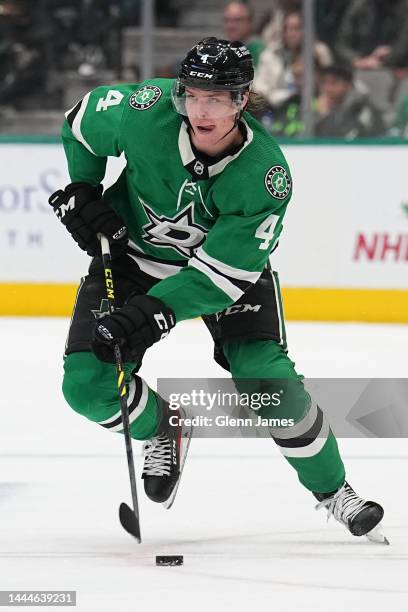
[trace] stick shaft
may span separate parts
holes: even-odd
[[[125,442],[128,467],[134,513],[137,521],[139,524],[139,512],[137,492],[135,470],[133,456],[132,443],[130,434],[129,413],[127,402],[128,395],[125,380],[125,375],[120,347],[119,344],[114,344],[114,351],[118,389]],[[105,236],[101,234],[100,236],[101,250],[103,262],[106,290],[108,302],[109,314],[113,313],[115,308],[115,295],[111,264],[111,258],[109,242]]]

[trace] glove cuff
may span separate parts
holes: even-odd
[[[95,185],[85,182],[72,182],[66,186],[64,190],[67,195],[75,194],[78,189],[87,189],[89,194],[95,199],[101,199],[103,191],[103,187],[101,184]]]

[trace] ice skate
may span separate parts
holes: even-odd
[[[166,509],[170,508],[174,501],[176,495],[192,435],[192,426],[186,426],[182,423],[178,425],[171,425],[169,421],[170,417],[181,419],[185,418],[185,411],[170,411],[167,404],[165,404],[162,422],[157,436],[145,442],[143,449],[145,457],[142,477],[146,494],[152,501],[163,504]]]
[[[380,523],[384,514],[383,508],[376,502],[364,500],[357,495],[349,484],[346,481],[343,486],[337,491],[329,494],[313,493],[316,498],[319,502],[316,507],[317,510],[325,507],[328,512],[327,516],[328,520],[332,514],[336,520],[344,525],[349,530],[352,535],[359,536],[365,535],[370,541],[388,545],[389,543],[388,539],[383,535]]]

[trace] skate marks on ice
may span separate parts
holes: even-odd
[[[95,569],[105,566],[117,570],[154,569],[154,559],[157,554],[176,554],[182,551],[185,558],[185,566],[177,570],[177,577],[204,579],[226,584],[237,582],[264,586],[269,588],[278,587],[313,590],[332,590],[378,594],[394,594],[408,596],[408,588],[349,584],[346,571],[338,580],[338,572],[332,571],[337,580],[330,581],[328,575],[322,575],[320,562],[346,563],[354,567],[384,561],[408,561],[408,555],[395,553],[383,555],[369,553],[374,548],[362,538],[345,541],[340,533],[337,538],[323,538],[321,530],[304,530],[275,533],[260,533],[244,532],[231,535],[198,539],[175,539],[164,542],[165,538],[124,551],[115,550],[118,546],[118,539],[110,537],[104,544],[104,550],[64,550],[64,538],[59,542],[54,541],[54,545],[60,545],[62,549],[53,551],[42,551],[22,550],[18,552],[0,551],[0,559],[51,563],[64,560],[64,565],[73,561],[79,564],[77,570],[81,571],[81,561],[85,570],[88,566],[87,561],[92,561]],[[276,577],[278,564],[287,566],[287,575],[302,576],[303,580],[284,580]],[[307,563],[320,568],[319,574],[321,581],[306,580],[308,572],[304,569]],[[84,546],[86,538],[70,539],[70,546]],[[90,549],[99,545],[95,538],[89,538]]]
[[[332,593],[341,606],[329,608],[337,612],[362,610],[353,602],[360,592],[370,612],[382,612],[387,602],[400,612],[399,604],[408,597],[404,572],[408,559],[407,530],[403,510],[397,517],[390,506],[393,486],[385,487],[383,502],[389,509],[387,532],[394,545],[387,547],[374,546],[362,538],[355,538],[335,522],[327,524],[314,509],[314,502],[293,481],[293,487],[278,488],[285,479],[285,463],[278,461],[269,463],[268,486],[263,490],[265,457],[250,460],[220,458],[216,461],[195,460],[192,454],[176,506],[169,512],[141,497],[141,515],[146,541],[139,546],[121,528],[116,516],[116,501],[128,490],[123,458],[5,461],[3,467],[11,475],[13,470],[32,478],[32,486],[20,488],[7,505],[0,505],[0,573],[5,588],[38,587],[77,589],[81,612],[111,612],[114,608],[129,612],[136,601],[149,603],[149,611],[162,611],[162,598],[152,602],[152,591],[169,592],[169,611],[173,612],[172,601],[185,602],[176,610],[186,612],[193,596],[195,610],[203,612],[217,602],[217,610],[247,611],[249,605],[263,605],[272,598],[276,612],[300,610],[327,612],[327,600],[323,595]],[[156,568],[155,555],[184,554],[185,566],[176,568]],[[353,471],[363,475],[368,472],[369,461],[355,461],[350,465]],[[391,462],[397,475],[405,462]],[[141,458],[136,457],[136,468],[140,474]],[[116,602],[120,592],[123,598],[119,607]],[[367,481],[366,488],[371,489],[373,483]],[[104,589],[101,602],[101,584]]]

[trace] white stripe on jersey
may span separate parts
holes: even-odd
[[[146,259],[138,256],[134,254],[127,254],[134,260],[142,271],[147,274],[157,279],[164,279],[170,277],[178,272],[184,268],[176,265],[166,264]]]
[[[71,128],[72,132],[78,141],[90,152],[94,155],[96,154],[91,147],[87,142],[84,137],[81,131],[81,122],[84,114],[86,110],[89,99],[92,92],[88,92],[84,97],[81,103],[80,109],[75,117]],[[66,118],[68,115],[73,109],[72,109],[65,114]]]
[[[192,266],[204,274],[220,289],[236,302],[243,294],[244,292],[237,287],[225,277],[218,274],[213,270],[201,261],[196,258],[189,259],[188,265]]]
[[[255,284],[260,276],[262,272],[252,272],[231,266],[223,262],[212,257],[206,253],[201,246],[196,252],[196,256],[201,260],[215,268],[221,273],[234,279],[236,279],[251,282],[249,283]]]
[[[275,297],[276,305],[276,311],[278,316],[279,328],[279,335],[280,339],[279,341],[279,345],[283,345],[284,343],[283,332],[283,326],[281,308],[280,297],[279,292],[274,274],[271,272],[272,281],[273,281]]]

